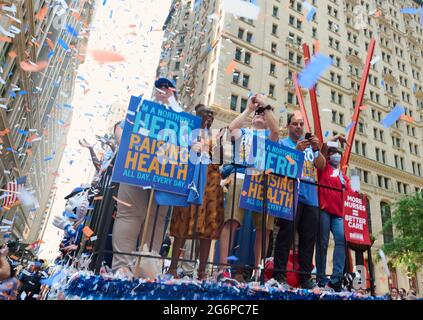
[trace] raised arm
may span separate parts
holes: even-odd
[[[277,121],[272,108],[267,108],[266,106],[265,110],[264,117],[270,131],[269,139],[274,142],[277,142],[279,139],[279,129]]]
[[[91,159],[96,170],[97,171],[99,171],[101,167],[100,162],[97,157],[92,146],[84,139],[81,140],[83,141],[79,140],[79,144],[83,147],[87,148],[89,150],[91,157]]]

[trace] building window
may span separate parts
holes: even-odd
[[[300,65],[302,64],[302,56],[301,55],[297,55],[297,64]]]
[[[378,187],[382,188],[383,186],[383,177],[378,175],[377,177],[378,181]]]
[[[273,14],[272,12],[273,17],[278,17],[278,7],[274,6],[273,7]]]
[[[302,4],[299,2],[298,1],[296,7],[298,8],[296,8],[298,12],[301,12],[302,10]]]
[[[243,77],[243,84],[242,82],[243,87],[248,88],[249,80],[249,75],[244,74]]]
[[[248,52],[246,52],[244,58],[244,63],[249,65],[251,62],[251,54]]]
[[[388,221],[391,217],[391,212],[389,204],[384,202],[380,202],[380,207],[382,222],[383,227]],[[388,243],[393,241],[393,228],[391,225],[390,227],[383,231],[383,237],[384,243]]]
[[[240,83],[239,82],[240,74],[240,72],[235,70],[233,73],[233,78],[232,82],[236,84]]]
[[[270,64],[270,73],[271,75],[275,75],[275,70],[276,66],[272,61]]]
[[[247,99],[242,98],[241,100],[241,104],[240,111],[242,112],[246,109],[247,105]]]
[[[290,104],[294,104],[294,95],[290,92],[288,92],[287,98],[287,102]]]
[[[312,36],[313,38],[317,38],[317,28],[314,28],[313,26],[312,31]]]
[[[368,183],[369,181],[369,173],[368,171],[364,171],[363,169],[362,173],[363,171],[363,179],[365,183]]]
[[[302,28],[302,23],[299,19],[298,21],[297,19],[296,28],[301,30]]]
[[[273,24],[272,27],[272,35],[276,35],[275,36],[277,35],[277,31],[278,27],[276,24]]]
[[[177,71],[180,69],[180,63],[178,60],[176,63],[175,61],[175,66],[174,70]]]
[[[247,31],[246,40],[249,44],[250,43],[252,42],[252,33],[248,32]]]
[[[272,53],[274,53],[275,55],[277,48],[277,47],[276,43],[272,43],[271,45],[271,49]]]
[[[234,110],[235,111],[237,107],[238,96],[234,95],[231,95],[231,101],[230,106],[231,110]]]
[[[337,123],[336,118],[337,112],[336,111],[332,111],[332,121],[333,123]]]
[[[269,95],[270,97],[274,97],[274,95],[275,85],[271,84],[269,86]]]
[[[238,38],[243,39],[244,33],[244,29],[239,28],[238,31]]]
[[[236,48],[235,56],[235,60],[240,61],[241,61],[242,52],[240,48]]]

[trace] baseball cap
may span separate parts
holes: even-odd
[[[155,87],[160,89],[163,85],[164,86],[170,87],[176,89],[176,86],[173,80],[170,80],[166,78],[160,78],[155,81]]]
[[[72,192],[63,199],[68,199],[85,190],[83,189],[85,188],[79,187],[75,187],[77,188],[74,188]]]

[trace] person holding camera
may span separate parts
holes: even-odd
[[[258,141],[268,139],[272,141],[277,142],[279,138],[279,128],[271,106],[265,104],[263,95],[255,94],[249,98],[247,108],[230,123],[229,129],[232,140],[235,141],[235,148],[232,162],[244,166],[249,166],[251,157],[257,151]],[[220,236],[220,263],[226,263],[228,249],[233,244],[229,244],[230,232],[231,227],[233,232],[242,223],[244,216],[244,209],[239,208],[236,202],[234,205],[234,216],[231,220],[232,199],[233,195],[229,194],[225,212],[225,223]],[[255,260],[255,267],[258,266],[261,254],[262,225],[261,220],[261,215],[258,213],[253,213],[254,226],[256,233],[254,248]],[[239,200],[245,175],[245,167],[237,167],[235,199]],[[223,179],[229,178],[233,182],[235,169],[234,165],[224,165],[222,176]],[[273,228],[274,218],[269,215],[266,227],[266,249],[268,246],[270,232]],[[252,114],[251,128],[244,128],[245,124],[249,122],[249,118]],[[230,194],[234,188],[229,185],[228,189]],[[232,234],[232,241],[234,237]]]
[[[283,284],[286,284],[286,268],[290,250],[294,237],[294,229],[298,232],[299,237],[298,256],[298,261],[300,268],[299,282],[301,287],[305,289],[313,289],[316,285],[311,279],[312,263],[314,248],[316,242],[319,208],[317,189],[316,185],[304,183],[300,183],[298,187],[298,201],[293,221],[284,219],[279,219],[278,223],[280,228],[277,235],[274,253],[274,279]],[[289,136],[279,142],[285,146],[300,151],[304,153],[304,161],[302,177],[301,179],[312,183],[316,183],[316,169],[323,170],[325,166],[325,159],[320,150],[320,142],[318,138],[310,133],[304,134],[304,120],[300,112],[288,115],[287,126]]]

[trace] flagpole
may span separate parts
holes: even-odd
[[[0,191],[3,191],[8,193],[12,193],[21,194],[21,192],[14,191],[3,189],[0,188]]]
[[[319,140],[321,145],[323,144],[323,137],[322,133],[320,116],[319,112],[317,99],[316,92],[316,86],[314,85],[313,87],[309,89],[310,98],[312,113],[313,117],[314,131],[317,136]],[[304,43],[303,45],[303,49],[304,57],[306,65],[310,64],[310,51],[308,45]]]
[[[341,160],[341,173],[346,174],[352,149],[353,143],[361,109],[362,103],[364,96],[371,63],[374,51],[375,45],[375,39],[372,38],[369,47],[367,58],[364,66],[359,89],[355,105],[353,117],[352,122],[352,127],[349,132],[347,141],[347,145]]]
[[[310,126],[304,102],[302,95],[301,89],[298,82],[297,74],[295,72],[293,75],[293,80],[295,88],[297,98],[300,109],[303,116],[304,123],[306,131],[307,132],[311,132],[310,130]]]

